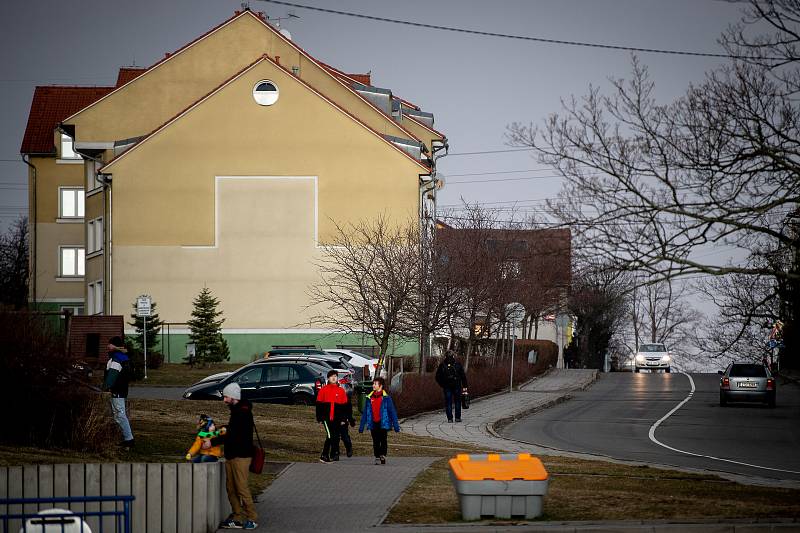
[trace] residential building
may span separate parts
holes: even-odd
[[[414,215],[430,222],[436,178],[435,157],[447,147],[446,137],[433,128],[433,117],[386,89],[372,86],[370,74],[347,74],[315,59],[267,22],[265,15],[245,10],[121,83],[59,115],[49,126],[52,140],[64,139],[64,146],[39,157],[30,152],[33,195],[52,196],[58,188],[73,188],[83,211],[74,227],[36,217],[40,229],[34,262],[38,288],[31,298],[38,301],[69,272],[74,281],[68,295],[90,315],[130,315],[136,296],[148,293],[157,304],[160,317],[170,324],[163,349],[175,361],[185,353],[192,300],[205,285],[220,301],[232,360],[246,361],[275,346],[351,346],[363,343],[361,335],[343,335],[323,328],[312,319],[321,311],[309,307],[308,288],[320,278],[317,264],[338,227],[383,215],[401,222]],[[41,258],[61,247],[70,249],[73,240],[75,266],[54,277],[52,262]],[[52,161],[74,153],[72,174],[61,176]],[[30,116],[39,113],[36,98]],[[417,351],[414,345],[396,348]]]

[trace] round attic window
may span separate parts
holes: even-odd
[[[266,106],[273,105],[278,99],[279,95],[279,91],[277,87],[273,82],[266,80],[262,80],[256,84],[253,90],[253,95],[254,99],[259,105]]]

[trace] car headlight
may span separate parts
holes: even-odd
[[[670,357],[669,355],[665,355],[662,357],[662,361],[664,362],[668,362],[670,361]]]
[[[193,392],[185,392],[183,396],[183,397],[187,399],[191,397],[192,393]]]
[[[636,361],[641,363],[645,362],[645,356],[640,354],[636,356]]]

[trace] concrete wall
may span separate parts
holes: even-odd
[[[28,498],[132,495],[136,498],[131,507],[133,533],[214,533],[219,522],[231,512],[225,490],[224,463],[209,463],[203,464],[181,463],[148,464],[135,463],[131,464],[65,464],[0,467],[0,498]],[[19,505],[0,506],[0,517],[7,514],[32,513],[55,507],[79,512],[100,510],[100,503],[72,504],[72,506],[61,504],[26,505],[24,509]],[[113,517],[103,517],[104,532],[117,532]],[[86,520],[92,531],[99,531],[99,519],[95,517]],[[17,532],[22,524],[16,520],[4,533]],[[103,503],[103,510],[113,510],[114,503]]]

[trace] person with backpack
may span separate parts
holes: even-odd
[[[467,390],[467,379],[463,367],[455,358],[455,352],[448,350],[445,355],[445,357],[437,369],[435,378],[440,387],[442,387],[444,394],[446,416],[449,423],[453,423],[453,403],[455,403],[455,422],[461,422],[462,393]]]

